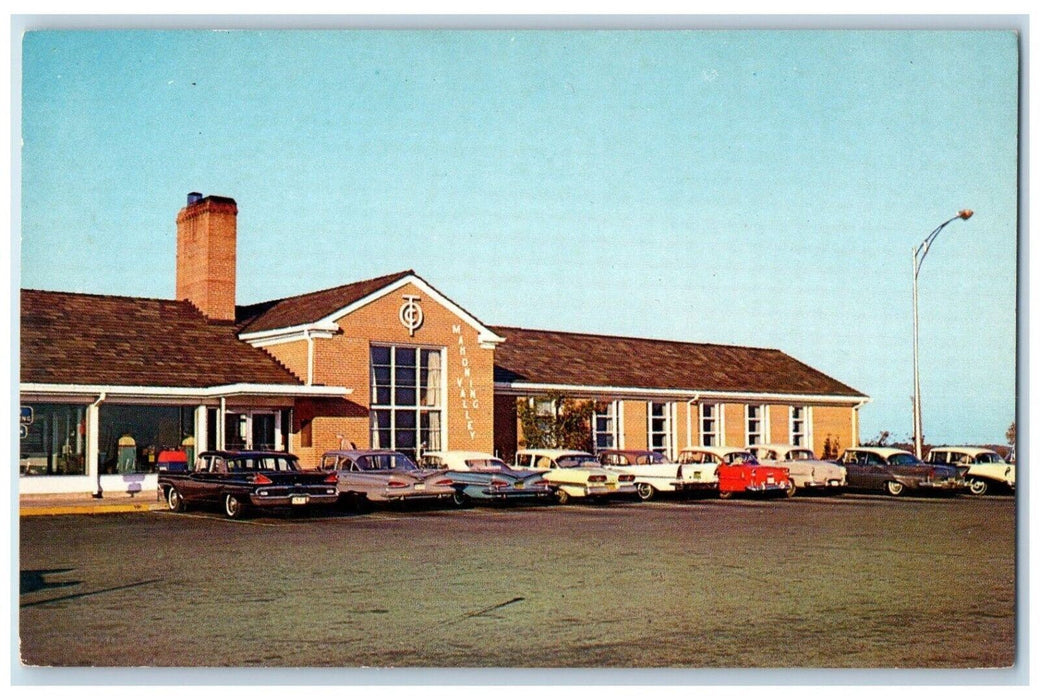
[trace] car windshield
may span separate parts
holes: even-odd
[[[355,460],[361,470],[366,471],[399,470],[416,470],[418,468],[414,462],[406,456],[400,453],[380,453],[382,454],[364,455],[360,456]]]
[[[890,455],[887,461],[892,465],[913,465],[918,464],[918,460],[914,455],[907,453],[897,453]]]
[[[797,450],[791,450],[788,454],[788,459],[794,461],[798,461],[815,460],[816,458],[815,454],[810,450],[806,449],[799,449]]]
[[[749,452],[732,452],[724,455],[724,461],[728,464],[736,465],[745,464],[756,464],[758,463],[753,454]]]
[[[573,454],[559,457],[556,461],[558,466],[561,468],[570,468],[579,467],[588,462],[595,462],[595,458],[591,455],[587,454]]]
[[[497,471],[509,468],[502,460],[495,458],[487,458],[485,459],[468,459],[464,462],[470,469],[478,471]]]
[[[266,455],[262,456],[238,457],[227,460],[231,471],[277,471],[282,472],[299,471],[299,467],[296,459],[287,455]]]
[[[653,452],[638,455],[635,459],[635,463],[640,465],[651,464],[661,464],[666,462],[665,457],[659,453]]]
[[[975,459],[976,463],[984,464],[991,463],[1004,463],[1004,461],[996,452],[983,452],[976,455]]]

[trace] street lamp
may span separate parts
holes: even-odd
[[[913,421],[915,452],[918,459],[922,459],[922,429],[918,349],[918,277],[922,263],[932,244],[942,229],[952,222],[958,219],[968,220],[974,213],[969,209],[964,209],[940,225],[928,235],[920,245],[913,249],[913,362],[914,368]]]

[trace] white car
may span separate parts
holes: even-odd
[[[543,478],[555,488],[558,502],[564,504],[575,498],[590,498],[599,501],[636,494],[634,475],[622,474],[602,468],[593,455],[581,451],[557,449],[520,449],[515,455],[514,468],[544,472]]]
[[[682,465],[668,460],[659,453],[647,450],[603,450],[598,453],[598,461],[606,468],[624,474],[634,474],[637,494],[642,501],[651,500],[659,492],[676,492],[712,490],[717,489],[718,481],[713,469],[706,470]]]
[[[811,489],[835,491],[843,489],[847,483],[847,473],[845,468],[833,462],[818,459],[812,450],[806,447],[782,443],[748,445],[746,449],[754,454],[761,464],[773,464],[788,468],[791,479],[787,495],[793,496],[797,489]]]
[[[967,467],[966,481],[971,494],[980,496],[986,493],[995,485],[1015,490],[1016,478],[1015,465],[1007,462],[996,452],[987,448],[964,446],[942,446],[931,449],[926,459],[927,463],[944,465],[960,468]]]

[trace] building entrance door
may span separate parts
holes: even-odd
[[[224,448],[230,450],[280,450],[284,449],[281,438],[280,413],[267,411],[229,412],[225,414]]]

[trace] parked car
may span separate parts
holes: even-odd
[[[788,488],[788,495],[793,497],[798,489],[810,489],[821,491],[837,492],[845,488],[847,480],[846,469],[832,462],[818,459],[814,452],[806,447],[782,443],[771,443],[748,446],[747,450],[753,453],[761,465],[773,464],[787,468],[790,476],[790,484]]]
[[[156,461],[157,467],[157,471],[161,472],[166,471],[171,471],[188,472],[188,454],[183,450],[172,450],[166,449],[159,452]]]
[[[368,501],[377,502],[450,499],[454,497],[455,491],[452,480],[439,470],[422,470],[406,455],[392,450],[370,449],[328,451],[323,454],[320,465],[321,470],[333,470],[337,476],[337,486],[341,502],[350,502],[362,509]]]
[[[742,448],[726,447],[699,447],[685,449],[680,453],[679,462],[684,465],[698,466],[714,470],[718,483],[718,490],[720,498],[728,498],[739,493],[787,496],[790,484],[790,478],[787,468],[771,465],[760,465],[752,453]]]
[[[597,456],[599,463],[606,468],[624,474],[632,474],[635,478],[636,493],[641,500],[651,500],[659,492],[680,492],[713,489],[717,487],[717,480],[713,474],[705,474],[704,470],[691,468],[686,469],[679,463],[670,461],[659,453],[647,450],[612,450],[601,450]]]
[[[602,502],[614,498],[634,495],[636,491],[633,475],[619,473],[602,468],[593,455],[580,451],[556,449],[521,449],[516,454],[514,466],[519,469],[529,469],[544,473],[542,477],[555,488],[558,502],[564,505],[573,498],[590,498]]]
[[[453,482],[455,492],[453,497],[456,505],[464,505],[474,500],[479,501],[489,500],[499,501],[536,500],[554,496],[554,490],[540,471],[511,469],[502,459],[486,453],[467,451],[430,451],[423,454],[422,463],[423,468],[439,470]]]
[[[1007,462],[996,452],[987,448],[964,446],[942,446],[931,449],[926,459],[927,463],[951,466],[957,468],[968,467],[965,477],[970,493],[980,496],[985,494],[994,486],[1015,489],[1016,477],[1015,465]]]
[[[892,496],[901,496],[908,490],[914,490],[955,493],[966,488],[966,483],[959,470],[946,466],[925,464],[910,452],[896,448],[859,446],[845,450],[839,462],[846,468],[848,487],[852,489],[883,491]]]
[[[196,460],[192,471],[167,470],[158,473],[158,494],[172,512],[181,512],[194,505],[222,506],[227,518],[244,517],[250,509],[297,508],[309,506],[334,504],[338,498],[335,474],[301,469],[295,455],[281,452],[251,451],[208,451],[200,454]]]

